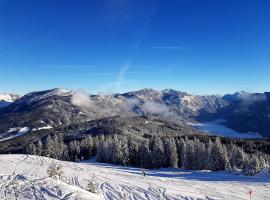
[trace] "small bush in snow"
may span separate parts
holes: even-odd
[[[88,191],[92,193],[98,193],[98,184],[94,175],[91,180],[88,181],[87,190]]]
[[[63,173],[62,168],[60,165],[58,165],[54,164],[56,165],[51,165],[47,170],[47,175],[48,173],[49,177],[56,179],[59,179]]]

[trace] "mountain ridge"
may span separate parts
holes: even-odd
[[[207,120],[214,120],[222,118],[228,121],[227,126],[240,131],[250,131],[257,132],[257,129],[246,126],[251,129],[237,127],[231,122],[236,116],[233,111],[229,116],[224,114],[230,109],[242,109],[243,105],[247,107],[260,103],[265,102],[268,93],[253,93],[239,92],[234,94],[221,96],[217,95],[193,95],[189,93],[170,89],[165,89],[160,91],[149,88],[124,93],[91,95],[81,90],[75,91],[59,88],[53,88],[55,89],[33,92],[29,93],[14,101],[0,110],[0,132],[3,133],[8,131],[13,128],[19,128],[28,127],[31,129],[37,129],[45,127],[54,127],[76,123],[85,122],[92,120],[121,115],[122,116],[152,116],[180,123],[184,123],[195,120],[203,121]],[[244,116],[248,115],[248,112],[243,112]],[[267,132],[262,134],[268,136]],[[268,104],[263,105],[267,108]],[[247,118],[243,117],[248,122]],[[243,126],[246,124],[242,122]]]

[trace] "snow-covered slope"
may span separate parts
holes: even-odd
[[[269,199],[270,193],[270,177],[268,173],[262,173],[254,177],[245,177],[241,175],[236,175],[225,172],[191,171],[175,169],[169,169],[151,170],[147,171],[147,175],[143,177],[140,169],[100,163],[97,163],[93,161],[82,163],[63,162],[48,158],[34,156],[20,155],[0,155],[0,188],[0,199],[90,199],[123,200],[127,199],[134,200],[198,200],[209,199],[226,200],[244,200],[248,199],[248,193],[251,189],[253,193],[252,200],[264,200]],[[61,166],[63,170],[63,174],[61,180],[56,180],[48,177],[47,170],[50,165],[56,165]],[[85,190],[88,182],[94,175],[99,188],[99,194],[94,194]]]

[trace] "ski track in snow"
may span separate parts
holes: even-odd
[[[197,171],[172,169],[148,170],[145,178],[141,175],[141,169],[101,163],[93,161],[77,163],[60,161],[43,157],[23,155],[0,155],[0,199],[12,200],[15,199],[61,199],[65,200],[72,199],[87,199],[126,200],[225,200],[244,200],[248,199],[248,191],[253,190],[253,200],[265,200],[270,198],[270,175],[266,173],[252,177],[231,174],[227,172],[219,172]],[[61,166],[65,177],[60,180],[56,180],[47,176],[47,168],[53,164],[57,164]],[[94,175],[99,185],[99,194],[94,194],[86,191],[88,180],[91,180]]]

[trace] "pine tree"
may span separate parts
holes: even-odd
[[[139,150],[139,155],[140,163],[140,167],[145,168],[152,168],[152,158],[151,153],[149,148],[149,144],[148,141],[145,141],[140,145]]]
[[[130,162],[130,154],[128,145],[128,141],[126,137],[122,137],[120,141],[121,147],[120,161],[120,165],[121,164],[125,166],[128,166]]]
[[[178,167],[182,167],[182,156],[181,158],[182,154],[181,149],[182,149],[183,141],[182,139],[179,140],[178,138],[176,141],[176,145],[178,157]]]
[[[97,153],[97,161],[102,162],[108,162],[108,155],[105,154],[108,152],[108,143],[106,139],[105,141],[105,137],[102,135],[99,139]]]
[[[87,137],[80,142],[80,150],[81,154],[84,159],[90,159],[92,155],[93,145],[93,138],[90,136]]]
[[[235,145],[231,145],[231,151],[229,153],[229,158],[230,168],[235,169],[242,169],[245,159],[245,154],[242,148],[240,148]]]
[[[31,143],[29,143],[26,147],[26,153],[32,155],[36,155],[36,148],[35,144]]]
[[[54,158],[54,142],[51,136],[49,134],[46,139],[45,146],[45,156],[49,157]]]
[[[41,156],[43,155],[43,145],[41,141],[42,140],[39,140],[36,146],[36,155]]]
[[[255,154],[254,154],[250,156],[246,158],[246,159],[243,166],[243,173],[246,175],[250,176],[254,175],[260,171],[261,170],[260,166],[260,162],[258,158]]]
[[[156,168],[160,168],[164,166],[165,165],[164,154],[164,150],[162,140],[159,138],[155,137],[153,141],[154,144],[153,149],[152,157],[153,161],[153,167]]]
[[[187,141],[186,139],[181,141],[184,143],[182,143],[181,148],[181,165],[180,165],[183,169],[187,169],[188,168],[188,164],[187,149]]]
[[[169,141],[169,151],[170,155],[169,162],[169,167],[176,168],[178,168],[178,157],[176,145],[174,138],[171,138]]]
[[[186,167],[184,168],[189,169],[194,169],[195,167],[195,150],[194,141],[192,140],[187,140],[187,144],[186,157],[187,160]]]
[[[134,140],[137,139],[133,137],[129,137],[128,140],[128,144],[129,154],[130,156],[129,161],[130,165],[137,166],[139,166],[140,163],[138,157],[139,157],[138,153],[139,145],[137,141]]]
[[[69,144],[68,148],[69,156],[72,161],[79,161],[81,157],[80,154],[80,147],[78,141],[74,140],[76,141],[71,141]]]
[[[228,164],[228,161],[226,149],[224,149],[222,145],[219,137],[217,137],[211,149],[210,162],[210,169],[213,171],[225,170]]]
[[[193,169],[197,169],[200,170],[205,169],[207,168],[206,164],[207,166],[207,153],[206,151],[205,144],[201,143],[198,139],[195,139],[194,148],[195,146],[194,163]]]
[[[207,162],[206,169],[210,170],[211,168],[211,164],[212,160],[211,159],[211,155],[213,144],[212,140],[210,139],[209,138],[206,148]]]

